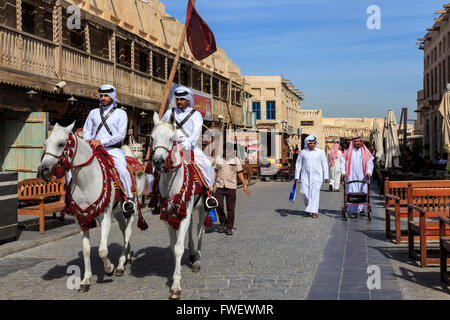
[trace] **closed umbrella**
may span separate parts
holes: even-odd
[[[377,164],[380,164],[385,162],[385,158],[383,142],[383,128],[381,124],[380,124],[378,120],[374,120],[373,125],[372,136],[376,151]]]
[[[443,96],[439,109],[439,111],[442,115],[443,117],[442,126],[443,144],[448,146],[449,148],[450,146],[450,93],[446,92]],[[450,159],[450,154],[447,159],[447,160]],[[449,166],[449,162],[447,162],[447,166]]]
[[[389,110],[387,116],[385,120],[385,134],[386,144],[385,157],[386,155],[385,164],[385,168],[399,167],[399,161],[400,151],[398,139],[398,134],[396,120],[393,110]]]
[[[439,109],[439,112],[442,114],[443,118],[442,126],[443,142],[444,146],[445,144],[449,145],[450,143],[450,93],[446,92],[443,96]]]

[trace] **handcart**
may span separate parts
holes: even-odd
[[[359,204],[368,205],[367,209],[368,219],[372,221],[372,214],[370,194],[370,184],[368,180],[358,180],[348,181],[348,182],[344,180],[344,206],[342,209],[342,216],[345,221],[349,220],[348,219],[348,204]],[[347,193],[347,185],[352,183],[358,183],[367,184],[367,193],[361,192],[351,193]]]

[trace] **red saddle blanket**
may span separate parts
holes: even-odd
[[[183,164],[184,170],[183,183],[180,192],[172,197],[166,198],[162,198],[159,189],[159,175],[155,173],[155,179],[153,183],[152,193],[150,198],[149,207],[154,208],[153,214],[160,214],[160,219],[166,221],[174,228],[178,230],[181,222],[187,216],[187,208],[186,203],[190,201],[193,195],[201,194],[202,190],[202,183],[197,172],[192,164]]]
[[[103,178],[103,185],[101,194],[97,200],[86,208],[82,209],[73,199],[70,190],[71,190],[70,186],[67,187],[66,196],[66,207],[65,211],[70,214],[76,216],[82,230],[87,230],[96,226],[95,218],[101,213],[103,212],[110,202],[112,192],[115,192],[115,201],[122,201],[125,197],[124,188],[123,188],[118,174],[114,165],[113,159],[104,148],[99,147],[94,150],[94,155],[98,160],[100,165]],[[128,168],[133,182],[132,193],[137,194],[135,175],[131,173],[143,172],[143,167],[139,168],[133,158],[129,163]],[[145,230],[148,226],[142,216],[139,200],[137,202],[138,211],[139,217],[138,222],[138,226],[141,230]],[[112,191],[111,182],[113,182],[115,190]]]

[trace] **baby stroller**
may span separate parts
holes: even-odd
[[[368,219],[372,221],[372,215],[370,195],[370,184],[368,180],[358,180],[348,181],[348,182],[344,180],[344,206],[342,209],[342,216],[346,222],[348,219],[348,204],[363,204],[368,206],[367,209]],[[360,183],[367,184],[368,190],[367,194],[362,192],[351,193],[347,193],[347,185],[353,183]]]

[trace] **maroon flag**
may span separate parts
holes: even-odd
[[[198,14],[195,8],[194,4],[192,0],[187,0],[189,1],[187,10],[186,23],[187,41],[189,45],[191,51],[194,57],[198,60],[202,60],[209,56],[217,50],[214,36],[212,32],[208,26],[202,18]]]

